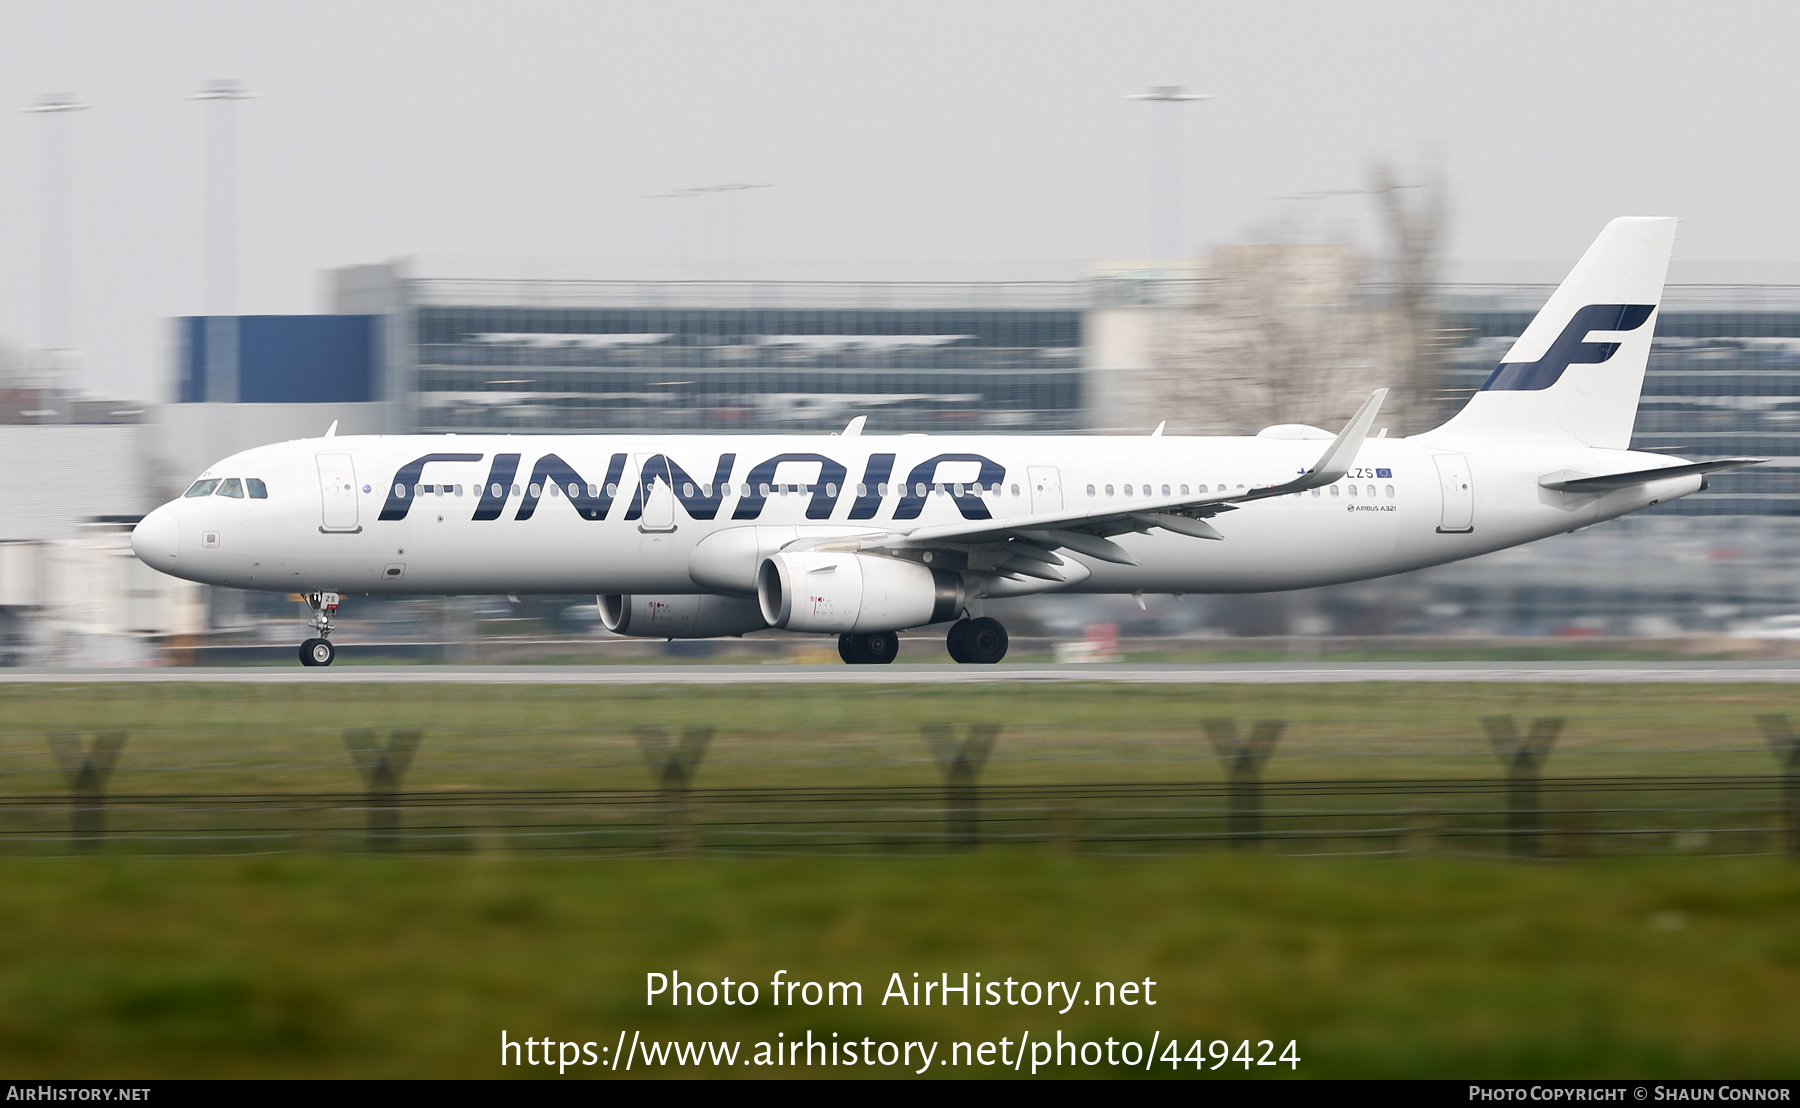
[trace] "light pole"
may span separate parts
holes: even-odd
[[[1174,258],[1181,254],[1182,169],[1183,151],[1180,105],[1190,102],[1214,99],[1214,94],[1187,93],[1184,86],[1153,86],[1143,93],[1128,95],[1124,99],[1153,102],[1153,121],[1150,248],[1153,257]]]
[[[235,102],[253,97],[235,78],[207,82],[191,99],[211,102],[208,109],[208,250],[203,401],[232,402],[238,400],[238,330],[235,316],[237,155]]]
[[[72,120],[64,117],[88,107],[67,94],[50,93],[21,110],[43,116],[40,129],[40,339],[53,372],[65,368],[61,363],[73,348],[72,231],[73,184],[72,147]]]
[[[674,189],[666,193],[648,195],[649,199],[694,200],[734,193],[741,193],[774,187],[770,184],[735,183]],[[737,221],[731,217],[734,213],[727,211],[726,216],[725,247],[726,277],[735,276],[734,270]],[[701,248],[703,253],[710,253],[712,244],[710,225],[706,231]],[[684,263],[689,249],[688,221],[684,219],[683,247]],[[708,215],[716,214],[709,210]]]

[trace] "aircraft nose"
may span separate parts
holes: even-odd
[[[131,536],[131,547],[134,554],[147,565],[161,570],[178,557],[179,526],[174,513],[167,505],[154,510],[136,525]]]

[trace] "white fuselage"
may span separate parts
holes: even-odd
[[[768,551],[809,536],[903,531],[989,515],[996,518],[1163,501],[1198,490],[1279,485],[1315,463],[1323,442],[1269,437],[777,436],[342,436],[251,449],[215,464],[205,477],[261,480],[266,498],[213,495],[175,499],[145,518],[134,546],[154,568],[190,580],[245,589],[385,594],[544,593],[751,593],[755,561],[713,558],[732,541],[702,542],[729,530],[758,528],[749,549]],[[1558,472],[1611,473],[1669,464],[1666,456],[1586,448],[1565,439],[1443,439],[1437,432],[1408,439],[1368,438],[1346,477],[1329,487],[1248,503],[1210,517],[1222,542],[1154,530],[1114,537],[1140,564],[1130,567],[1063,550],[1069,581],[1032,583],[1027,592],[1243,592],[1293,589],[1370,578],[1466,558],[1610,519],[1702,488],[1702,477],[1689,475],[1582,498],[1545,490],[1538,479]],[[655,469],[646,503],[640,474]]]

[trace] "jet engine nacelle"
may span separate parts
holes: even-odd
[[[596,596],[602,624],[609,631],[626,636],[677,639],[692,639],[737,636],[768,627],[754,599],[706,595],[649,595],[611,594]]]
[[[961,575],[895,557],[841,552],[801,551],[776,554],[764,559],[757,573],[757,598],[763,618],[772,626],[793,631],[823,633],[866,633],[898,630],[956,619],[966,602]]]

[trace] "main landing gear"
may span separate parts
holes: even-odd
[[[838,637],[838,651],[846,664],[887,664],[892,662],[898,653],[898,635],[892,631],[866,634],[845,634]]]
[[[330,617],[339,607],[339,594],[332,592],[315,592],[306,594],[306,600],[312,611],[311,624],[318,633],[317,637],[306,639],[299,647],[299,660],[304,667],[330,666],[335,658],[335,650],[328,638],[334,628]]]
[[[1009,643],[1008,635],[1000,622],[990,617],[963,619],[952,625],[947,634],[946,643],[949,654],[956,662],[966,664],[996,664],[1005,656]]]
[[[1004,658],[1009,644],[1007,632],[1001,623],[993,618],[983,617],[971,619],[966,618],[954,623],[947,634],[946,645],[953,660],[965,664],[996,664]],[[898,637],[893,631],[868,634],[847,634],[838,636],[839,654],[847,664],[884,664],[892,662],[898,653]]]

